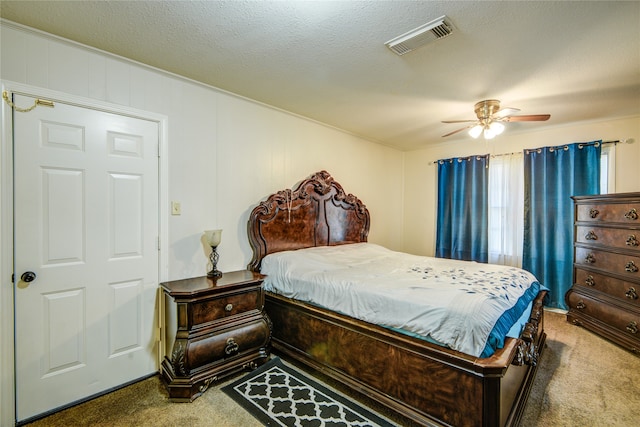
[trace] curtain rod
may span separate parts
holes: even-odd
[[[523,149],[522,151],[516,152],[494,154],[488,155],[491,157],[497,157],[511,155],[522,154],[526,151],[538,150],[538,148],[533,149]],[[616,144],[620,143],[620,140],[611,140],[607,141],[602,141],[600,145]],[[436,164],[441,161],[446,161],[454,159],[452,158],[448,158],[446,159],[441,159],[431,162],[432,164]],[[479,157],[483,157],[487,156],[486,154],[484,155],[476,155],[461,157],[463,159],[467,159],[474,156]],[[597,142],[596,140],[592,142],[581,143],[577,143],[582,145],[589,144]],[[568,144],[564,144],[553,148],[559,148],[563,147]],[[544,147],[539,147],[542,148]]]
[[[570,144],[578,144],[578,148],[580,149],[584,146],[590,146],[594,145],[595,146],[609,144],[616,144],[620,142],[619,140],[605,141],[601,141],[598,140],[594,141],[575,143]],[[525,154],[529,154],[533,152],[539,153],[545,148],[549,148],[550,152],[555,150],[560,149],[568,150],[568,144],[563,144],[563,145],[547,147],[542,147],[531,149],[525,149],[523,150]]]

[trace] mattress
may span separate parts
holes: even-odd
[[[531,304],[541,288],[535,277],[527,271],[513,267],[420,256],[394,251],[372,243],[356,243],[336,246],[323,246],[269,254],[262,260],[261,272],[267,276],[264,283],[266,291],[312,304],[413,336],[425,339],[475,357],[488,357],[503,346],[506,336],[518,336],[529,315]]]

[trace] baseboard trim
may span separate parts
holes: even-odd
[[[563,309],[557,308],[548,307],[544,307],[544,310],[550,312],[561,314],[565,314],[565,316],[568,312],[568,311]]]

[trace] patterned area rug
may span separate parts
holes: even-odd
[[[254,371],[237,381],[226,386],[222,390],[259,420],[267,426],[336,427],[372,427],[379,426],[384,427],[396,425],[321,384],[303,375],[298,371],[285,365],[278,357],[272,359]]]

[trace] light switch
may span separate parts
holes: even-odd
[[[171,204],[171,214],[174,215],[181,215],[181,206],[180,202],[174,201],[172,201]]]

